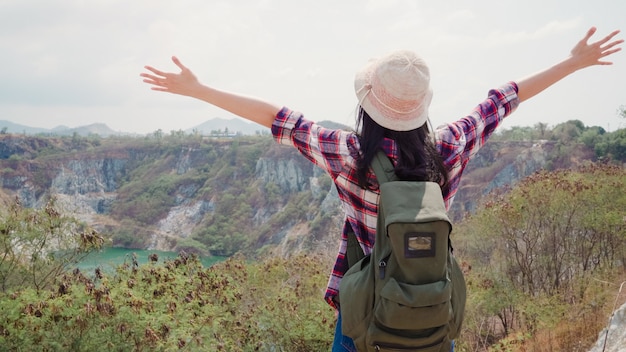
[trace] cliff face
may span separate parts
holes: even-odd
[[[609,324],[604,330],[599,333],[597,342],[589,352],[626,352],[626,303],[614,312],[614,313]]]
[[[276,160],[262,156],[258,161],[255,168],[255,177],[265,183],[271,182],[275,184],[280,188],[282,192],[290,193],[303,191],[309,187],[309,181],[313,174],[313,165],[303,165],[295,158]]]
[[[486,143],[478,153],[469,163],[463,175],[459,190],[451,207],[450,212],[451,217],[458,222],[465,214],[473,212],[480,198],[499,188],[513,186],[521,179],[549,166],[551,154],[554,146],[553,142],[543,141],[521,142],[505,142],[491,141]],[[572,164],[577,163],[573,159]]]
[[[250,186],[249,199],[244,200],[253,208],[246,227],[259,229],[270,226],[264,231],[276,233],[265,237],[275,245],[287,237],[291,243],[282,250],[301,248],[293,243],[300,241],[290,234],[292,228],[307,229],[300,218],[286,218],[278,222],[275,218],[285,211],[291,197],[307,194],[325,206],[306,216],[311,220],[323,213],[336,217],[342,216],[336,194],[331,191],[329,180],[320,170],[288,148],[277,146],[267,136],[249,143],[230,140],[185,142],[179,141],[173,145],[147,143],[143,146],[136,146],[137,142],[103,143],[95,147],[76,148],[63,140],[5,136],[0,141],[0,185],[2,193],[18,197],[25,207],[40,207],[51,196],[55,197],[59,206],[66,212],[104,232],[117,233],[133,219],[133,226],[139,226],[143,238],[131,241],[133,247],[167,250],[176,249],[178,242],[200,232],[216,214],[227,195],[236,194],[238,189]],[[149,198],[154,191],[156,200],[161,187],[166,187],[164,200],[154,204],[160,213],[149,215],[150,200],[130,206],[126,205],[140,197]],[[327,231],[329,236],[338,235],[338,231]],[[263,240],[256,245],[261,247],[267,244]]]
[[[84,145],[74,142],[23,137],[0,138],[0,185],[5,193],[19,197],[23,205],[37,208],[50,196],[55,196],[64,210],[106,232],[119,233],[132,220],[138,237],[141,232],[144,237],[117,241],[118,246],[129,242],[135,247],[173,250],[183,239],[204,238],[204,245],[212,246],[210,236],[203,234],[204,229],[214,227],[229,198],[250,205],[249,216],[242,218],[241,231],[258,240],[248,244],[259,248],[270,245],[285,253],[301,249],[334,249],[341,229],[342,212],[336,191],[325,174],[291,149],[275,145],[268,137],[239,141],[179,141],[173,144],[147,142],[143,145],[137,141],[101,141],[96,145]],[[547,165],[550,143],[488,143],[469,165],[451,211],[452,218],[458,221],[465,213],[472,211],[481,196],[496,188],[511,184]],[[146,198],[145,202],[138,202],[138,198]],[[237,206],[228,211],[238,212]],[[163,195],[160,201],[153,200]],[[148,210],[155,210],[147,216]]]
[[[85,159],[87,158],[55,160],[43,163],[36,162],[13,161],[3,166],[4,170],[0,175],[0,184],[5,192],[14,193],[25,207],[38,207],[43,204],[48,196],[55,196],[63,208],[70,213],[81,219],[89,222],[93,214],[107,214],[116,196],[121,177],[128,171],[126,167],[127,159],[102,156],[102,158],[94,159]]]

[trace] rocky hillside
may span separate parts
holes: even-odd
[[[599,333],[598,339],[596,343],[590,351],[591,352],[626,352],[626,303],[614,312],[607,327]]]
[[[113,237],[115,245],[125,247],[170,250],[188,249],[228,255],[242,249],[258,253],[263,250],[275,250],[282,254],[303,250],[335,250],[342,214],[336,192],[328,177],[291,149],[276,145],[269,136],[221,138],[179,135],[138,138],[124,137],[32,137],[6,134],[0,136],[0,187],[5,196],[16,197],[27,207],[39,207],[52,195],[63,209]],[[553,163],[554,142],[514,142],[497,140],[487,144],[468,168],[451,212],[453,218],[458,221],[466,212],[471,212],[480,196],[496,188],[513,184],[522,178]],[[571,158],[570,163],[577,163],[591,156],[582,151]]]

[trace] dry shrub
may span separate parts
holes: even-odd
[[[512,351],[553,352],[559,351],[586,352],[594,345],[599,337],[599,333],[607,326],[614,309],[618,308],[626,302],[626,291],[618,292],[619,285],[626,279],[626,274],[615,277],[613,284],[607,282],[599,281],[588,292],[584,301],[574,305],[555,327],[551,329],[543,329],[536,332],[533,337],[527,339],[519,349],[512,349]]]

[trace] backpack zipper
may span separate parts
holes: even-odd
[[[379,269],[379,279],[381,279],[381,280],[385,278],[385,271],[387,264],[388,261],[391,254],[379,261],[378,267]]]
[[[403,346],[392,344],[377,343],[375,342],[372,344],[375,350],[378,351],[418,351],[424,349],[430,348],[438,345],[444,342],[444,338],[443,338],[431,344],[418,347],[412,346]]]

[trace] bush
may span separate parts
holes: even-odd
[[[139,266],[135,261],[120,266],[112,276],[98,270],[89,275],[76,270],[61,276],[53,289],[41,293],[28,289],[0,296],[0,309],[4,316],[0,322],[0,346],[9,350],[29,349],[36,346],[41,350],[105,351],[199,350],[246,351],[316,351],[329,350],[333,338],[334,318],[333,311],[321,298],[326,281],[325,258],[302,255],[289,259],[270,258],[261,263],[248,264],[242,257],[233,258],[208,268],[203,267],[195,256],[182,254],[175,259],[160,263],[155,261]]]
[[[578,350],[596,337],[608,302],[605,288],[598,288],[600,282],[615,282],[623,271],[626,254],[626,226],[622,213],[626,206],[626,175],[623,168],[609,165],[591,164],[579,169],[537,173],[523,180],[514,188],[506,193],[490,195],[473,215],[455,227],[455,253],[472,268],[467,277],[469,290],[468,317],[459,348],[512,350],[512,344],[523,344],[531,350]],[[498,347],[493,344],[502,339]],[[457,238],[456,233],[464,234]]]
[[[0,291],[4,292],[26,288],[33,288],[38,291],[48,287],[56,277],[70,266],[76,263],[91,251],[102,247],[104,239],[93,230],[73,218],[61,214],[57,208],[54,199],[50,199],[43,209],[33,209],[22,207],[17,197],[13,204],[1,214],[0,223]]]

